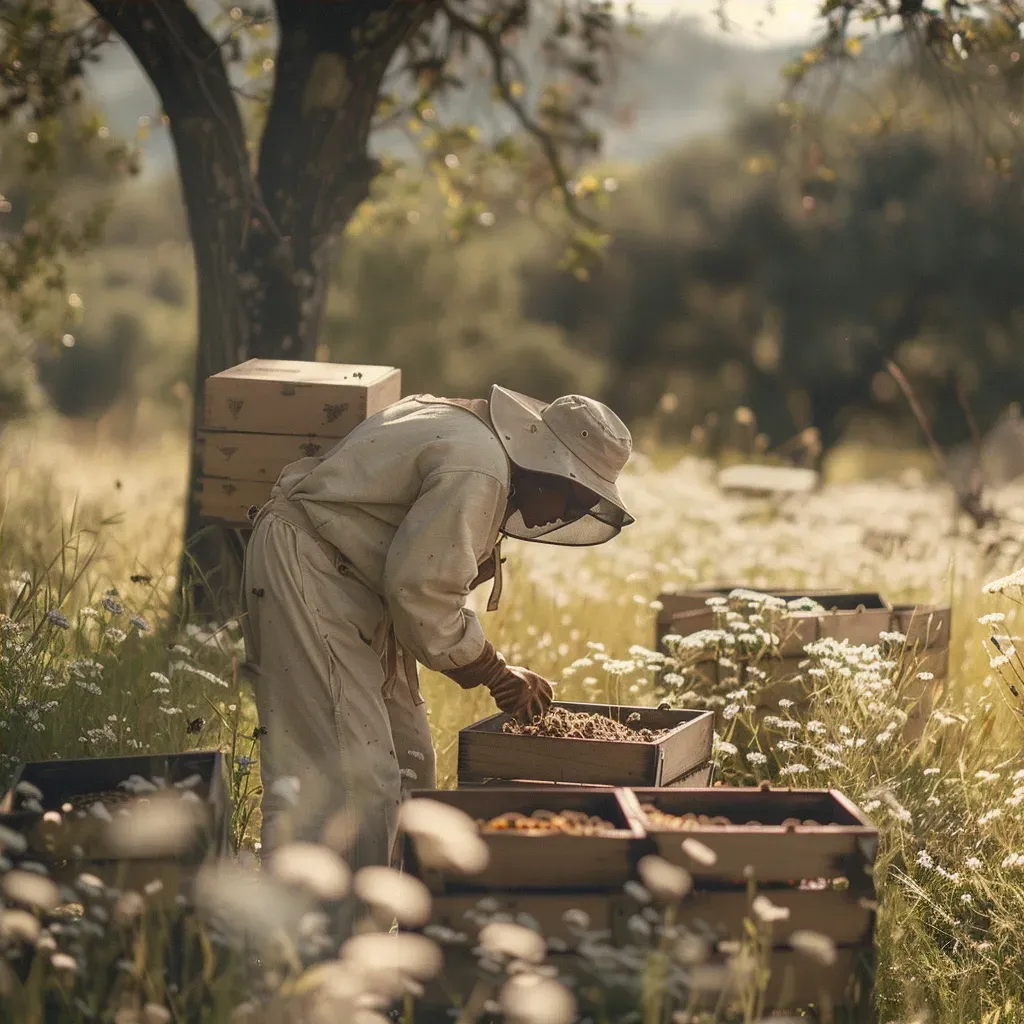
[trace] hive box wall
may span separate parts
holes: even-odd
[[[710,712],[564,702],[553,705],[574,712],[601,713],[625,723],[636,715],[636,727],[671,731],[653,743],[525,736],[504,733],[503,726],[510,717],[499,713],[459,731],[458,785],[479,784],[490,779],[519,780],[599,786],[646,785],[670,785],[706,766],[712,756],[713,716]]]
[[[401,396],[401,371],[394,367],[277,360],[250,360],[208,378],[205,385],[203,426],[208,430],[270,434],[313,435],[342,438],[362,421],[397,401]]]

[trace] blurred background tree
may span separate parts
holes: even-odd
[[[573,177],[575,161],[598,151],[599,135],[587,120],[609,72],[616,32],[622,27],[609,2],[521,0],[353,0],[340,4],[313,4],[292,0],[241,5],[167,0],[145,4],[106,0],[16,0],[5,7],[0,44],[0,110],[38,151],[79,106],[85,64],[101,58],[113,33],[127,46],[155,89],[172,137],[197,274],[198,342],[193,386],[195,419],[201,414],[203,383],[208,376],[251,357],[313,359],[319,338],[328,279],[339,235],[370,197],[375,178],[396,166],[369,153],[372,130],[398,122],[422,140],[420,149],[449,209],[448,234],[455,239],[494,218],[491,205],[513,201],[555,224],[567,224],[565,264],[582,273],[604,243],[588,207],[601,198],[600,188],[579,189]],[[197,605],[216,588],[234,605],[242,547],[234,532],[202,527],[191,485],[186,536],[193,549],[183,557],[181,576]],[[476,78],[506,115],[487,133],[456,116],[445,99]],[[77,246],[57,224],[36,215],[32,232],[21,230],[22,258],[39,264]],[[545,74],[529,82],[520,54],[526,50]],[[63,358],[80,369],[99,366],[95,352]],[[15,287],[26,291],[31,271],[14,274]],[[193,444],[189,484],[200,476]],[[121,345],[110,344],[110,356],[121,364]],[[47,274],[46,285],[56,291],[63,282]]]
[[[1015,94],[1021,49],[1013,5],[977,6],[990,19],[975,30],[955,7],[939,14],[951,31],[944,36],[924,7],[866,24],[825,3],[822,46],[749,50],[683,22],[664,22],[601,53],[608,89],[584,88],[588,126],[565,151],[569,189],[561,189],[540,143],[493,97],[494,68],[483,36],[454,84],[394,62],[405,91],[379,94],[377,152],[383,169],[344,226],[336,260],[324,268],[322,330],[305,335],[317,358],[401,365],[405,390],[481,396],[494,380],[545,398],[580,390],[612,402],[642,439],[696,444],[709,451],[741,446],[777,458],[857,439],[888,445],[919,445],[922,435],[885,365],[891,358],[904,370],[942,445],[955,449],[971,439],[965,403],[983,432],[992,427],[1018,445],[1024,305],[1017,297],[1024,240],[1024,200]],[[83,172],[23,169],[5,179],[7,237],[23,244],[27,195],[36,188],[40,207],[80,196],[71,225],[107,203],[110,217],[86,242],[71,234],[32,266],[68,265],[52,309],[43,304],[18,329],[22,368],[40,379],[28,404],[3,399],[9,414],[48,404],[77,421],[116,423],[134,438],[162,423],[187,436],[194,401],[196,311],[222,308],[208,273],[193,270],[189,201],[166,161],[138,182],[125,183],[136,156],[94,117],[89,133],[62,131],[60,146],[87,145],[99,162],[74,157]],[[278,65],[276,29],[238,7],[225,11],[226,69],[236,68],[233,36],[250,64],[230,77],[232,89],[263,96]],[[552,24],[541,19],[502,37],[523,66],[509,92],[537,111],[552,69],[542,50]],[[38,151],[24,114],[8,119],[12,150],[30,156]],[[232,93],[247,134],[258,133],[268,108]],[[21,302],[44,293],[38,290],[8,273],[9,295]],[[572,226],[585,228],[573,262],[564,260]],[[227,328],[217,334],[223,360],[237,361],[223,343],[242,336]],[[725,80],[747,85],[748,100],[731,100]],[[604,159],[593,149],[598,128],[613,142]],[[566,198],[582,204],[587,220],[566,218]],[[83,124],[77,106],[59,108],[67,124]],[[176,130],[154,109],[153,134]],[[853,3],[843,9],[878,15],[882,9]]]

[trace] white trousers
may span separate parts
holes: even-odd
[[[359,830],[344,856],[352,869],[395,863],[397,814],[404,789],[435,789],[435,758],[423,699],[420,695],[415,664],[388,658],[382,624],[388,622],[381,598],[353,578],[342,574],[315,537],[268,510],[257,522],[247,546],[243,582],[246,613],[242,620],[247,662],[253,680],[259,721],[266,731],[260,742],[262,784],[262,847],[265,856],[288,838],[319,842],[325,824],[341,811]],[[274,787],[276,780],[290,776],[299,779],[299,799],[294,808]]]

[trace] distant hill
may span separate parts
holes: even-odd
[[[631,164],[648,161],[698,134],[717,133],[728,125],[732,103],[745,99],[768,102],[782,90],[781,67],[796,50],[792,48],[753,49],[730,41],[726,36],[706,34],[691,21],[677,19],[649,24],[642,39],[629,44],[633,54],[622,57],[604,124],[606,158]],[[174,169],[174,156],[167,129],[159,124],[159,100],[126,47],[119,43],[110,45],[101,61],[86,72],[94,97],[105,112],[111,131],[123,136],[134,136],[140,117],[152,119],[146,143],[146,175],[161,176]],[[498,131],[510,127],[507,118],[495,116],[484,78],[444,106],[452,113],[480,121]],[[402,134],[394,132],[377,136],[374,145],[377,151],[407,152],[410,146]]]

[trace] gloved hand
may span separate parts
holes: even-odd
[[[508,666],[488,641],[480,657],[470,665],[447,671],[446,675],[466,690],[484,685],[491,693],[500,709],[508,714],[533,717],[546,711],[552,702],[553,696],[550,684],[542,677],[524,668]]]
[[[545,713],[553,701],[553,693],[550,683],[543,677],[529,670],[519,666],[507,666],[507,677],[488,687],[499,708],[506,713],[529,720]]]

